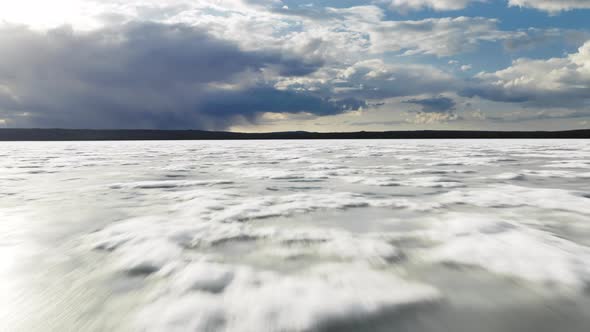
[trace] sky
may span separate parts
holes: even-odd
[[[254,132],[303,130],[320,132],[347,131],[449,129],[478,130],[557,130],[590,128],[590,0],[171,0],[85,0],[21,1],[0,0],[0,128],[57,128],[194,129]]]

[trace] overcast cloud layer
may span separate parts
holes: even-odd
[[[422,129],[564,129],[590,127],[590,0],[511,0],[507,1],[463,0],[316,1],[274,0],[205,0],[201,1],[109,0],[60,0],[48,3],[25,0],[15,4],[0,4],[0,126],[12,127],[119,128],[202,129],[255,131],[308,130],[312,131]]]

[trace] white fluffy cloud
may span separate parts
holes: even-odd
[[[420,10],[426,8],[428,8],[439,11],[458,10],[465,8],[472,0],[392,0],[390,6],[394,10],[404,12],[414,10]]]
[[[459,120],[461,118],[457,114],[451,113],[428,113],[420,112],[415,115],[415,118],[410,120],[412,122],[416,124],[427,125],[447,122]]]
[[[423,94],[436,94],[455,89],[458,83],[455,77],[435,67],[426,65],[389,64],[380,59],[370,59],[361,61],[340,69],[325,68],[310,76],[285,78],[277,86],[282,89],[300,89],[304,91],[322,91],[327,94],[333,95],[343,99],[357,97],[365,99],[374,100],[405,96],[413,96]]]
[[[225,15],[199,14],[199,20],[185,14],[179,15],[173,20],[205,28],[220,38],[233,40],[249,50],[271,47],[310,58],[350,63],[361,61],[368,54],[375,55],[387,52],[395,52],[407,55],[426,54],[441,57],[476,50],[482,42],[492,42],[508,39],[513,33],[499,30],[497,26],[499,20],[479,17],[433,18],[416,20],[391,21],[386,19],[384,11],[377,6],[360,6],[348,8],[329,8],[305,15],[288,15],[281,12],[260,12],[238,13],[228,10]]]
[[[553,13],[577,9],[590,9],[590,0],[509,0],[509,5],[512,6],[524,7],[537,9]]]
[[[443,11],[460,10],[466,8],[470,3],[477,2],[486,2],[486,0],[391,0],[390,4],[390,8],[396,11],[405,12],[427,9],[431,9],[437,11]],[[578,9],[590,9],[590,0],[509,0],[508,5],[512,7],[519,7],[532,8],[552,13],[557,13],[562,11],[566,11]]]
[[[578,106],[590,103],[590,40],[573,53],[561,58],[553,58],[546,60],[537,60],[522,58],[514,61],[511,67],[491,73],[480,73],[476,77],[484,83],[483,87],[477,87],[467,94],[479,95],[485,98],[498,101],[514,101],[534,103],[555,107],[569,105]]]
[[[502,40],[509,38],[511,34],[497,29],[498,20],[479,17],[458,17],[456,18],[434,18],[412,21],[385,21],[368,29],[371,38],[372,50],[377,53],[383,52],[402,51],[404,55],[426,54],[440,56],[449,56],[464,52],[476,50],[479,44],[486,41],[490,42]]]
[[[153,0],[104,0],[57,0],[45,10],[45,4],[39,12],[48,13],[38,17],[30,13],[31,0],[11,4],[0,4],[0,20],[25,24],[40,28],[70,24],[77,30],[100,28],[112,24],[138,20],[172,24],[180,23],[203,29],[216,37],[238,43],[245,50],[271,49],[306,57],[312,61],[340,61],[352,63],[362,60],[366,53],[400,52],[406,55],[425,54],[439,56],[448,56],[475,50],[483,42],[491,42],[508,39],[514,33],[498,30],[496,19],[475,17],[436,18],[396,21],[387,20],[383,9],[373,5],[359,6],[347,8],[316,8],[305,11],[284,10],[280,0],[202,0],[197,2],[186,0],[173,0],[164,2]],[[475,0],[394,0],[397,8],[416,9],[427,6],[438,10],[460,8]]]

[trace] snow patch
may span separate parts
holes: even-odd
[[[459,264],[479,266],[494,273],[510,276],[550,286],[566,286],[578,289],[585,289],[590,281],[590,248],[585,247],[545,232],[534,229],[508,221],[474,215],[448,215],[429,233],[432,240],[440,242],[439,246],[433,249],[427,256],[429,260],[441,262],[450,262]]]
[[[172,286],[168,291],[168,295],[161,295],[140,314],[138,321],[141,330],[150,331],[222,330],[229,331],[307,331],[360,319],[367,319],[381,314],[394,312],[406,307],[437,302],[440,298],[438,291],[430,286],[406,281],[388,272],[375,271],[360,265],[325,265],[302,272],[298,275],[282,275],[277,273],[256,271],[245,267],[235,267],[232,280],[220,294],[203,293],[198,291],[186,293]],[[201,275],[207,269],[206,265],[198,271],[196,275]]]

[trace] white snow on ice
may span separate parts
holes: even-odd
[[[514,281],[562,295],[582,292],[590,286],[590,196],[589,175],[590,145],[585,141],[416,141],[144,142],[2,143],[0,154],[11,157],[0,159],[0,212],[5,220],[1,230],[22,242],[1,242],[0,246],[15,246],[32,237],[54,245],[51,251],[67,250],[67,257],[78,255],[95,263],[107,280],[101,287],[132,284],[134,290],[119,296],[132,296],[133,310],[128,311],[136,330],[153,331],[311,331],[371,319],[405,310],[420,311],[424,305],[442,306],[445,298],[454,296],[414,274],[417,269],[462,269],[465,279],[479,272],[501,281]]]

